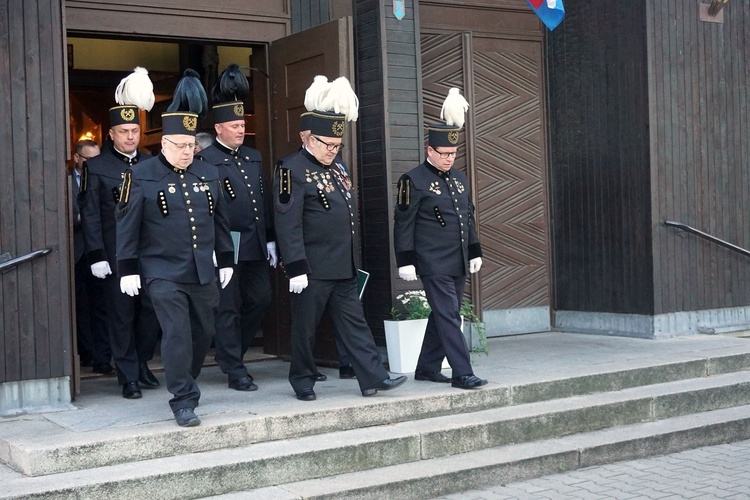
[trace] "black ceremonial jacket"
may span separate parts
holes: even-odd
[[[332,280],[352,278],[356,275],[355,249],[356,201],[352,185],[345,166],[338,156],[330,166],[321,165],[304,147],[277,163],[273,186],[275,226],[278,246],[287,276],[293,277],[308,273],[310,279]]]
[[[233,152],[215,140],[212,146],[200,151],[197,156],[217,167],[229,213],[230,229],[241,233],[239,249],[239,261],[267,260],[268,256],[266,243],[275,241],[270,195],[267,191],[267,184],[263,176],[261,156],[257,150],[242,145]]]
[[[124,174],[126,170],[151,157],[146,153],[138,152],[135,157],[131,159],[117,152],[109,141],[102,147],[101,154],[85,161],[78,200],[80,208],[86,253],[90,264],[107,260],[114,273],[116,265],[116,232],[115,211]]]
[[[433,275],[444,275],[456,277],[468,274],[468,261],[482,255],[475,222],[473,205],[470,200],[467,178],[464,173],[455,168],[443,173],[426,161],[401,177],[398,184],[398,199],[395,211],[394,240],[397,266],[415,265],[417,274],[422,276]]]
[[[219,267],[231,267],[233,262],[233,245],[229,230],[228,215],[216,167],[197,159],[185,170],[175,168],[160,154],[127,171],[122,184],[122,197],[117,210],[117,262],[119,276],[140,274],[143,279],[158,278],[181,283],[207,284],[216,280],[212,254],[215,250]]]

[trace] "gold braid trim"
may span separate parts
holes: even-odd
[[[125,173],[120,190],[120,194],[118,202],[122,204],[126,205],[129,201],[130,190],[132,182],[132,173],[129,169]]]

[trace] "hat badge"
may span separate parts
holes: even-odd
[[[191,132],[196,130],[197,126],[197,117],[185,116],[183,118],[183,125],[185,129]]]
[[[332,131],[335,137],[339,137],[343,136],[344,130],[344,122],[342,121],[334,121],[332,125]]]
[[[233,110],[235,115],[239,117],[244,115],[244,108],[243,104],[238,104],[234,106]]]
[[[459,132],[457,131],[450,131],[452,132],[448,132],[447,137],[449,143],[453,144],[457,144],[459,139]]]
[[[131,108],[125,108],[121,110],[120,115],[123,120],[127,122],[133,121],[135,117],[135,113],[133,109]]]

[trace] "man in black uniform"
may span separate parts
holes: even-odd
[[[395,213],[394,237],[395,253],[400,277],[409,282],[421,277],[431,311],[414,379],[445,383],[451,382],[453,387],[471,389],[486,385],[487,381],[475,376],[472,371],[469,352],[460,328],[461,321],[459,309],[463,296],[467,271],[478,272],[481,266],[481,252],[466,174],[452,167],[457,153],[459,134],[464,122],[464,113],[468,105],[455,88],[451,90],[442,110],[448,117],[446,125],[433,125],[429,127],[425,162],[402,176],[398,183],[398,195]],[[446,356],[452,369],[452,380],[440,374],[442,362]]]
[[[261,155],[257,150],[243,145],[245,137],[244,100],[249,94],[248,80],[236,64],[231,64],[220,76],[212,93],[212,108],[216,137],[212,145],[202,150],[198,157],[211,164],[217,166],[228,208],[231,231],[239,233],[239,247],[234,278],[226,288],[220,290],[220,300],[216,318],[216,332],[215,336],[216,360],[222,370],[228,377],[228,387],[240,391],[253,391],[257,389],[243,362],[243,357],[261,326],[272,297],[269,266],[276,267],[277,259],[270,198],[263,173]]]
[[[397,387],[406,381],[406,377],[390,378],[383,367],[358,297],[355,258],[355,193],[346,168],[337,153],[343,148],[342,139],[346,120],[357,119],[356,98],[347,80],[342,77],[333,84],[339,84],[338,97],[326,101],[325,97],[330,96],[333,85],[317,86],[325,94],[313,99],[307,99],[315,84],[308,90],[304,104],[315,101],[316,107],[301,116],[303,148],[278,162],[274,178],[274,209],[278,246],[290,284],[292,316],[291,323],[291,361],[289,380],[299,400],[308,401],[317,399],[314,390],[316,369],[313,353],[316,329],[327,304],[338,337],[352,365],[363,396],[368,396]],[[343,113],[331,112],[335,108],[341,109]]]
[[[111,354],[102,280],[93,276],[86,258],[84,237],[81,225],[81,219],[78,198],[85,162],[100,154],[100,148],[94,141],[85,139],[77,142],[75,146],[74,160],[75,164],[70,174],[72,178],[72,193],[74,244],[76,318],[77,328],[77,342],[81,366],[91,366],[94,373],[108,374],[115,370],[110,366]]]
[[[207,110],[207,100],[196,72],[188,69],[175,90],[174,101],[162,116],[163,133],[161,153],[126,172],[117,209],[117,262],[122,292],[131,296],[138,295],[142,278],[153,303],[163,334],[161,350],[168,390],[173,396],[169,403],[179,426],[195,426],[201,423],[193,410],[198,406],[200,391],[195,380],[214,334],[214,311],[219,301],[213,258],[214,252],[218,261],[220,285],[224,288],[232,278],[233,246],[229,230],[227,210],[217,168],[194,157],[195,137],[199,116]]]
[[[142,397],[139,382],[145,387],[156,387],[160,384],[146,364],[153,356],[158,336],[158,323],[146,293],[139,300],[123,295],[119,289],[119,279],[113,272],[116,268],[116,246],[115,209],[124,172],[149,156],[138,151],[140,136],[139,109],[150,109],[153,104],[153,90],[145,68],[136,68],[135,72],[122,81],[115,98],[121,103],[109,110],[110,122],[109,141],[105,143],[100,154],[86,162],[79,196],[86,251],[92,275],[104,280],[106,306],[109,322],[110,344],[123,396],[128,399],[136,399]],[[127,100],[123,99],[121,88],[139,85],[151,86],[150,96],[138,98],[128,95]]]

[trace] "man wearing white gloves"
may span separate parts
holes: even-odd
[[[117,263],[122,292],[128,295],[138,294],[141,286],[145,287],[150,296],[163,333],[161,353],[164,365],[167,388],[173,396],[169,403],[179,426],[193,426],[201,424],[193,410],[198,406],[200,391],[195,381],[214,334],[214,311],[220,301],[213,258],[214,252],[219,270],[218,277],[221,287],[226,287],[233,277],[233,247],[229,227],[227,208],[217,168],[200,160],[194,160],[195,135],[199,118],[207,109],[206,96],[196,72],[188,69],[175,90],[174,100],[162,117],[163,136],[161,153],[126,172],[117,209]],[[184,100],[184,95],[203,96],[197,102]]]
[[[429,136],[425,162],[403,175],[398,182],[397,205],[395,209],[394,239],[395,253],[400,278],[407,281],[422,280],[431,311],[414,379],[450,384],[454,387],[470,390],[484,385],[488,382],[475,376],[471,367],[469,351],[460,328],[461,320],[459,310],[464,292],[467,271],[474,274],[482,268],[481,249],[478,237],[467,177],[463,172],[452,168],[458,151],[459,134],[464,122],[464,105],[445,114],[450,117],[447,124],[431,125],[428,130]],[[446,356],[452,369],[452,378],[445,377],[441,372],[442,361]],[[457,89],[452,89],[444,107],[450,107],[450,99],[456,96],[462,100]]]
[[[338,85],[335,92],[329,89],[326,76],[318,76],[306,95],[305,104],[309,111],[300,116],[302,148],[278,162],[274,179],[274,204],[275,224],[280,253],[289,282],[291,309],[291,360],[289,379],[298,400],[311,401],[317,398],[313,388],[318,377],[313,353],[316,329],[327,306],[335,329],[337,344],[352,366],[363,396],[372,396],[378,392],[396,388],[406,381],[406,377],[391,379],[380,361],[380,355],[364,316],[357,289],[357,271],[355,250],[356,192],[346,167],[338,154],[343,148],[342,140],[347,120],[356,119],[357,111],[354,93],[348,81],[342,77],[330,85]],[[308,99],[317,83],[324,82],[316,99]],[[333,112],[334,108],[347,112]]]
[[[139,118],[139,109],[149,109],[153,103],[152,85],[145,69],[137,68],[132,74],[122,80],[114,97],[120,104],[109,109],[110,128],[108,139],[101,149],[101,154],[86,161],[81,179],[79,199],[82,226],[87,256],[92,275],[101,280],[109,329],[109,341],[123,397],[127,399],[142,398],[141,387],[154,388],[159,386],[159,382],[148,367],[147,363],[153,356],[159,333],[159,326],[147,294],[134,298],[120,294],[119,278],[116,272],[116,225],[114,213],[124,172],[151,157],[138,151],[141,132]]]
[[[245,135],[244,100],[249,94],[249,82],[236,64],[231,64],[220,76],[212,92],[212,112],[216,137],[212,145],[202,150],[197,156],[217,167],[228,208],[231,231],[239,233],[236,274],[228,286],[220,291],[220,300],[215,320],[216,332],[214,340],[216,351],[216,360],[228,379],[228,387],[240,391],[255,391],[257,387],[242,361],[249,346],[256,344],[254,338],[261,327],[272,298],[269,267],[275,267],[277,262],[276,247],[269,188],[263,174],[261,154],[257,150],[244,145]]]

